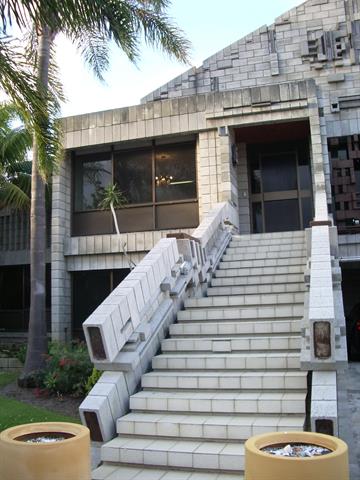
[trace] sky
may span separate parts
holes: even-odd
[[[275,18],[290,9],[301,4],[303,0],[173,0],[168,14],[184,32],[192,44],[191,61],[189,65],[184,65],[168,58],[162,53],[143,46],[140,60],[136,66],[131,63],[120,50],[113,48],[111,52],[111,67],[105,75],[105,83],[99,82],[85,65],[71,43],[60,35],[57,40],[57,61],[60,68],[61,77],[67,102],[62,105],[62,115],[67,116],[139,104],[141,98],[178,75],[192,67],[201,65],[202,61],[223,48],[263,25],[273,23]]]

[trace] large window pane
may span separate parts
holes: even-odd
[[[136,150],[134,151],[127,151],[116,153],[115,157],[114,170],[115,183],[116,183],[125,196],[129,204],[149,203],[152,202],[152,154],[151,150]]]
[[[296,154],[288,153],[277,153],[279,154],[262,155],[262,178],[263,192],[285,191],[297,189]]]
[[[258,159],[252,159],[250,163],[250,176],[251,186],[251,190],[252,194],[261,193],[261,177],[260,164]]]
[[[261,202],[255,202],[252,204],[253,224],[253,232],[256,233],[263,233],[263,227],[262,210],[262,206]]]
[[[299,206],[298,199],[292,199],[288,200],[284,200],[268,201],[264,202],[266,232],[294,231],[300,229],[299,212]]]
[[[81,211],[86,210],[99,209],[99,204],[103,197],[104,188],[112,182],[112,164],[110,154],[109,154],[104,157],[103,153],[100,158],[96,160],[92,158],[88,161],[85,159],[77,158],[75,162],[75,211]]]
[[[10,266],[8,267],[1,267],[0,272],[0,309],[9,310],[19,310],[23,309],[24,305],[23,290],[23,274],[24,266]]]
[[[310,225],[309,225],[313,218],[313,213],[312,198],[310,197],[305,197],[301,199],[302,212],[303,228],[309,228]]]
[[[196,188],[195,146],[191,144],[183,145],[157,147],[156,154],[156,172],[155,176],[156,202],[183,200],[184,199],[195,199],[197,195]]]

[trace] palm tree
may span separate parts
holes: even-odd
[[[54,118],[57,112],[57,104],[49,80],[52,73],[50,65],[54,56],[54,40],[57,34],[61,32],[68,36],[79,49],[84,58],[99,79],[109,65],[109,51],[110,41],[114,42],[132,62],[136,62],[140,53],[141,41],[144,37],[146,43],[162,50],[168,54],[183,62],[187,62],[189,45],[183,34],[171,21],[165,12],[169,4],[167,0],[62,0],[0,0],[0,15],[5,33],[10,21],[24,28],[30,19],[33,23],[37,48],[35,57],[36,94],[31,116],[34,124],[31,197],[31,236],[30,241],[31,287],[28,346],[24,370],[20,383],[25,386],[36,372],[42,369],[47,345],[45,313],[45,248],[46,244],[45,201],[45,185],[51,174],[56,160],[55,153],[59,146],[58,128]],[[0,75],[0,81],[5,90],[23,105],[22,99],[16,84],[9,84],[9,75]],[[12,64],[8,61],[3,61],[1,54],[4,50],[4,38],[0,44],[0,71],[2,61],[6,67]],[[46,105],[45,111],[40,105]],[[39,107],[38,97],[41,101]]]
[[[110,209],[115,227],[116,232],[119,238],[122,252],[127,260],[130,270],[132,270],[136,265],[130,258],[127,253],[127,246],[126,242],[122,242],[121,235],[115,210],[116,209],[122,208],[127,204],[127,200],[123,193],[118,188],[117,184],[110,184],[103,189],[101,202],[100,200],[99,205],[100,208],[106,210]]]
[[[23,209],[28,209],[30,205],[31,173],[31,162],[28,157],[29,152],[32,144],[32,137],[29,131],[25,126],[20,111],[14,104],[4,103],[0,105],[0,208]],[[22,121],[19,126],[14,126],[14,122],[18,123]]]

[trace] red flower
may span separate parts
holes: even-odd
[[[68,360],[66,358],[62,358],[58,361],[60,362],[58,363],[60,367],[64,367],[67,363],[68,365]]]

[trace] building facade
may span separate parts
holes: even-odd
[[[193,68],[146,96],[139,105],[64,119],[64,142],[66,157],[53,183],[51,266],[51,329],[53,338],[63,340],[81,334],[81,324],[93,310],[161,238],[172,232],[182,231],[190,234],[217,202],[228,201],[238,210],[239,234],[301,230],[329,215],[338,229],[343,272],[343,290],[349,337],[356,339],[360,309],[360,298],[355,286],[360,274],[360,0],[309,0],[277,18],[272,26],[264,26],[205,60],[199,68]],[[116,235],[111,212],[99,208],[104,188],[115,182],[125,196],[128,204],[116,211],[122,238]],[[11,262],[11,255],[3,244],[2,265]],[[356,345],[348,350],[356,358],[357,349]],[[7,274],[5,267],[1,266],[4,278]]]

